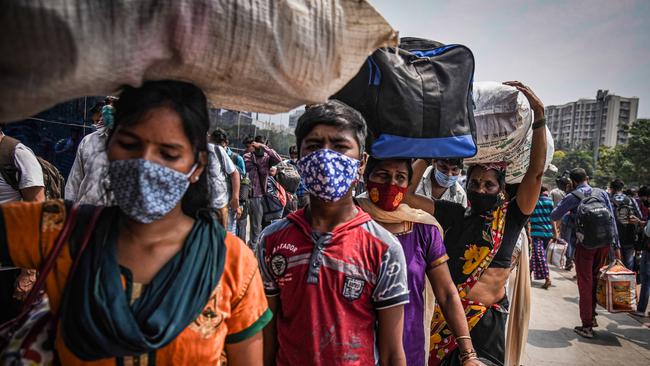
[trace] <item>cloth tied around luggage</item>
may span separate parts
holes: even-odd
[[[125,85],[140,86],[144,81],[169,79],[190,82],[202,88],[215,107],[269,113],[285,112],[300,105],[323,102],[355,75],[367,56],[380,47],[397,45],[397,33],[367,1],[329,0],[314,2],[306,0],[273,1],[269,0],[149,0],[79,1],[55,0],[37,1],[0,1],[0,68],[3,72],[0,88],[0,122],[14,121],[31,116],[58,103],[86,95],[112,95]]]
[[[369,144],[372,155],[380,159],[395,158],[417,158],[470,157],[476,153],[475,130],[472,108],[472,82],[474,70],[474,58],[472,52],[463,45],[444,45],[438,42],[417,38],[402,38],[398,48],[379,49],[370,56],[357,75],[342,89],[332,96],[358,110],[364,117],[373,138]]]
[[[613,313],[618,312],[631,312],[636,310],[636,303],[637,299],[636,288],[636,274],[632,271],[626,268],[621,261],[617,259],[612,264],[602,267],[599,272],[596,295],[597,303],[603,307],[609,312]]]
[[[561,238],[556,240],[552,240],[548,245],[546,255],[548,263],[561,268],[564,268],[566,264],[566,253],[568,246],[567,242]]]

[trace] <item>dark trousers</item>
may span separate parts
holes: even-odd
[[[600,268],[607,262],[609,254],[609,247],[605,247],[596,249],[588,249],[577,243],[574,260],[579,294],[579,302],[580,316],[583,327],[592,327],[593,318],[595,314],[596,303],[596,290],[599,272]]]
[[[250,227],[249,246],[254,250],[255,250],[259,241],[259,237],[262,229],[263,209],[262,202],[262,197],[255,197],[248,199],[249,207]]]

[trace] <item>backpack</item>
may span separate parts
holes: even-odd
[[[239,198],[241,204],[249,200],[251,189],[251,183],[249,178],[247,174],[240,174],[240,191]],[[237,167],[238,162],[240,155],[234,152],[231,153],[230,158],[233,163]]]
[[[369,146],[372,155],[379,159],[398,158],[423,158],[470,157],[475,155],[477,151],[472,92],[473,88],[474,60],[473,54],[467,47],[460,45],[447,45],[431,40],[407,37],[401,39],[398,49],[380,48],[371,55],[356,76],[338,92],[332,96],[359,111],[365,119],[374,141]]]
[[[276,165],[277,171],[275,178],[280,185],[288,192],[294,194],[297,190],[300,185],[301,179],[300,175],[297,170],[295,166],[285,161],[284,161]]]
[[[22,172],[16,167],[14,162],[15,150],[20,141],[11,137],[5,135],[0,142],[0,173],[7,183],[15,190],[19,192],[19,183]],[[55,166],[43,158],[35,156],[40,165],[43,173],[46,200],[63,198],[63,194],[65,182],[64,178]]]
[[[275,220],[282,218],[287,199],[285,190],[272,176],[267,177],[266,191],[261,201],[263,210],[263,222],[269,223]]]
[[[591,193],[587,195],[577,189],[571,193],[578,198],[580,202],[575,211],[574,216],[577,242],[587,249],[594,249],[609,246],[614,242],[614,231],[612,225],[612,214],[606,204],[597,196],[604,193],[601,190],[594,188]]]
[[[636,210],[633,203],[631,198],[626,195],[619,196],[613,196],[611,200],[614,210],[614,216],[617,222],[621,225],[628,225],[630,216],[635,214]],[[624,198],[621,200],[615,199],[618,197]]]

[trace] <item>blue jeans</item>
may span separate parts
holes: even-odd
[[[635,250],[632,246],[631,248],[622,248],[620,249],[621,255],[621,260],[625,266],[627,268],[633,271],[635,270],[634,266],[635,258]]]
[[[645,312],[647,308],[650,295],[650,251],[646,249],[642,253],[640,265],[641,288],[638,302],[637,311],[641,312]]]

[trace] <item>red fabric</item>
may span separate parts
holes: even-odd
[[[608,261],[609,247],[605,247],[596,249],[588,249],[578,244],[576,247],[575,258],[574,260],[577,278],[577,282],[579,291],[579,302],[580,316],[583,327],[592,327],[592,321],[595,313],[596,303],[596,290],[600,268]]]
[[[293,224],[267,234],[263,242],[267,253],[264,260],[269,268],[277,270],[272,263],[284,261],[285,265],[279,270],[277,281],[281,307],[277,320],[278,353],[276,361],[277,365],[373,365],[377,363],[374,357],[376,313],[373,301],[374,284],[366,282],[358,295],[352,298],[346,298],[342,295],[348,275],[339,269],[332,268],[324,263],[320,264],[317,284],[306,282],[313,265],[309,259],[315,248],[310,224],[304,219],[304,209],[287,216]],[[359,209],[358,215],[353,219],[337,227],[332,233],[331,242],[325,245],[323,261],[334,260],[338,263],[349,263],[374,276],[378,275],[382,258],[389,247],[380,239],[374,236],[363,226],[372,220],[368,214]]]
[[[404,198],[408,187],[402,187],[389,183],[377,183],[370,181],[367,184],[368,196],[372,202],[385,211],[392,211],[396,210]]]

